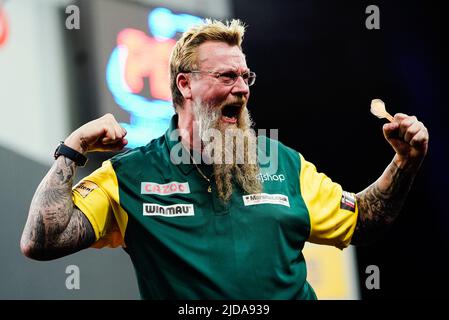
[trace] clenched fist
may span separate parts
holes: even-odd
[[[127,133],[125,129],[120,126],[113,115],[108,113],[102,117],[89,122],[85,124],[73,132],[64,142],[64,144],[84,154],[93,151],[119,151],[129,142],[124,138]]]
[[[410,166],[415,167],[419,166],[427,153],[429,136],[427,129],[415,116],[410,116],[400,113],[394,114],[394,122],[388,123],[383,126],[384,135],[386,139],[396,152],[394,160],[397,165],[401,168]]]

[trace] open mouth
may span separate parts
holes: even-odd
[[[236,123],[240,114],[242,110],[242,105],[238,104],[228,104],[230,105],[225,105],[222,110],[222,120],[225,122],[232,123]]]

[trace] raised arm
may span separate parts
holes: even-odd
[[[38,260],[51,260],[79,251],[92,245],[95,240],[94,230],[86,217],[72,202],[72,188],[76,167],[75,162],[61,155],[53,165],[38,187],[31,202],[28,218],[22,234],[20,245],[22,253],[30,258]],[[84,125],[75,131],[65,140],[64,144],[84,154],[91,151],[114,151],[121,150],[127,143],[125,138],[126,132],[117,122],[112,115],[108,114]]]
[[[73,178],[76,168],[74,162],[62,156],[55,161],[55,162],[47,174],[38,187],[36,191],[31,204],[27,221],[21,239],[21,251],[28,257],[39,260],[49,260],[64,256],[90,246],[95,240],[95,235],[90,223],[81,211],[75,207],[72,202],[71,191],[73,182]]]
[[[355,245],[367,244],[379,238],[391,225],[399,213],[404,203],[413,182],[415,176],[427,152],[429,136],[426,127],[413,116],[408,116],[404,114],[396,114],[394,117],[395,121],[384,125],[383,129],[385,138],[393,148],[396,153],[392,161],[387,167],[377,181],[356,195],[358,208],[358,218],[356,228],[351,243]]]

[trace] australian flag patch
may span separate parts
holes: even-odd
[[[343,190],[340,207],[342,209],[348,210],[354,212],[355,212],[355,204],[356,200],[355,199],[355,195],[351,193],[344,191]]]

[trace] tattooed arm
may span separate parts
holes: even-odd
[[[416,173],[414,170],[401,169],[392,161],[378,180],[364,190],[356,194],[358,209],[359,214],[355,231],[352,240],[352,244],[357,245],[369,243],[377,238],[389,228],[399,213],[404,203],[413,181]]]
[[[356,195],[358,208],[358,216],[356,228],[353,235],[351,243],[355,245],[367,244],[378,238],[390,227],[402,208],[415,176],[427,152],[428,144],[428,134],[427,130],[421,122],[417,121],[416,117],[411,117],[404,114],[395,114],[395,122],[384,125],[384,136],[396,152],[394,159],[385,170],[379,179],[370,186]]]
[[[21,250],[28,257],[39,260],[49,260],[57,258],[73,253],[90,246],[95,240],[95,236],[94,231],[90,223],[82,212],[74,206],[72,201],[71,192],[75,170],[75,163],[72,161],[62,156],[57,159],[52,167],[40,184],[33,198],[30,208],[28,219],[23,232],[21,240]]]
[[[73,253],[90,246],[95,240],[94,230],[85,215],[73,204],[71,190],[72,192],[73,179],[76,169],[75,163],[64,156],[60,156],[55,162],[37,189],[32,200],[27,221],[22,236],[20,244],[22,253],[28,257],[39,260],[52,260]],[[71,134],[63,143],[81,153],[86,153],[90,151],[119,151],[128,143],[124,138],[126,131],[119,125],[111,114],[107,114],[82,126]]]

